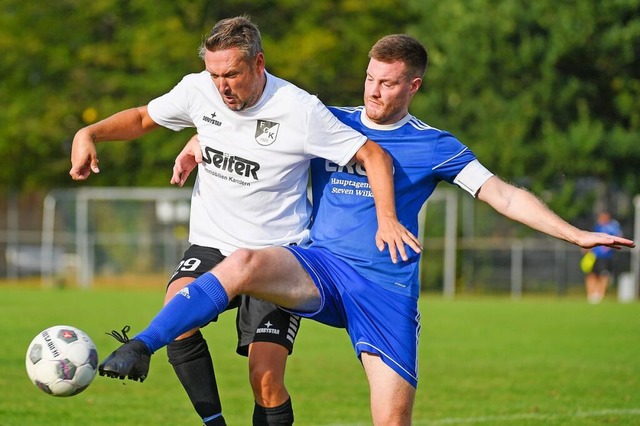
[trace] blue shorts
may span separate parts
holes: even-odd
[[[309,274],[320,291],[322,301],[319,310],[314,313],[291,311],[297,315],[310,318],[322,323],[347,330],[356,353],[359,358],[363,351],[379,355],[382,361],[414,387],[417,387],[418,367],[417,357],[420,329],[420,315],[417,308],[417,300],[388,290],[368,280],[360,275],[344,261],[322,248],[304,248],[289,245],[290,250]]]

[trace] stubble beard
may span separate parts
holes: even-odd
[[[223,96],[223,100],[226,106],[231,110],[236,112],[244,110],[256,104],[259,98],[259,94],[254,92],[251,96],[243,100],[238,98],[236,103],[230,105]]]
[[[389,113],[387,105],[377,101],[368,100],[367,104],[369,105],[368,107],[365,103],[367,115],[369,119],[378,124],[382,121],[386,120],[388,117],[388,113]]]

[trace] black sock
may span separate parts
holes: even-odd
[[[253,426],[291,426],[294,422],[294,417],[291,399],[288,399],[287,401],[279,406],[271,408],[262,407],[255,402],[253,417]]]
[[[208,346],[200,331],[194,335],[182,340],[172,342],[167,347],[167,354],[176,374],[188,395],[195,409],[207,426],[223,426],[227,424],[221,414],[222,409],[215,376],[213,365]]]

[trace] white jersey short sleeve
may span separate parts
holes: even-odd
[[[197,128],[203,154],[192,196],[190,227],[190,243],[219,249],[226,255],[238,248],[260,248],[274,245],[303,244],[308,240],[311,206],[306,196],[309,162],[312,158],[321,157],[340,164],[348,162],[365,142],[366,137],[342,123],[314,96],[283,80],[268,74],[264,93],[255,106],[242,111],[231,111],[223,102],[207,71],[196,74],[186,75],[170,92],[148,103],[149,116],[158,124],[176,131],[189,127]]]

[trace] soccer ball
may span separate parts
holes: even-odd
[[[98,354],[95,345],[86,333],[74,327],[65,325],[56,325],[44,330],[34,337],[27,350],[26,357],[26,368],[28,376],[35,385],[44,392],[51,395],[63,397],[77,395],[88,387],[96,375],[98,363]]]

